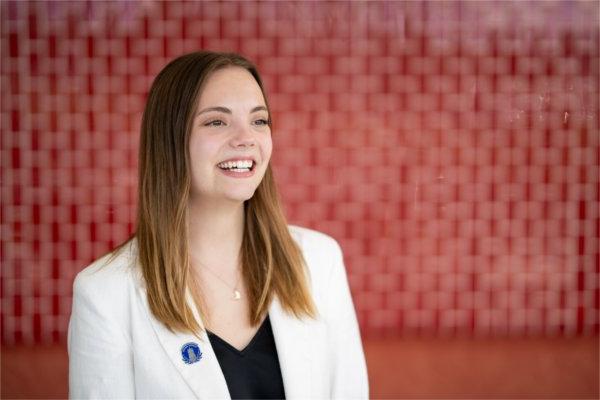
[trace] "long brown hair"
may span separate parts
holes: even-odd
[[[203,328],[196,319],[186,299],[189,291],[202,317],[206,315],[190,264],[187,245],[188,201],[191,184],[188,146],[193,117],[203,85],[214,71],[231,66],[245,68],[253,75],[261,89],[268,110],[270,110],[262,81],[255,66],[238,54],[201,51],[175,58],[157,75],[150,90],[143,116],[139,154],[138,208],[136,234],[139,261],[146,286],[149,305],[154,316],[172,330],[199,333]],[[270,163],[253,197],[244,203],[245,221],[241,251],[242,275],[248,291],[250,322],[256,326],[267,311],[273,296],[277,296],[285,310],[299,318],[316,316],[316,309],[309,290],[307,271],[301,251],[290,235],[277,192]]]

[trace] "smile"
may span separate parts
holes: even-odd
[[[220,169],[225,170],[237,172],[245,172],[253,170],[255,164],[253,160],[236,160],[234,161],[228,161],[222,162],[217,165]]]
[[[241,178],[253,176],[254,174],[255,161],[246,159],[244,160],[231,160],[222,162],[216,165],[222,173],[228,176]]]

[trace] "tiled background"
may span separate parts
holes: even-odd
[[[275,169],[290,221],[324,231],[338,239],[344,250],[353,293],[364,336],[567,336],[599,334],[599,199],[599,2],[212,2],[1,2],[1,128],[2,344],[64,343],[70,309],[72,281],[77,271],[127,237],[134,227],[138,132],[145,96],[154,76],[173,56],[200,49],[239,51],[256,62],[264,76],[274,112]]]

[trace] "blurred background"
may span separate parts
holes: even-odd
[[[137,146],[142,109],[154,75],[173,57],[201,49],[237,51],[254,61],[263,75],[273,111],[275,146],[273,164],[290,222],[327,232],[342,246],[363,337],[373,398],[598,398],[599,271],[599,47],[600,7],[598,1],[314,2],[1,1],[1,286],[2,398],[63,398],[67,396],[66,337],[74,276],[90,262],[127,238],[134,230]]]

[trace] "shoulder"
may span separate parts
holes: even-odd
[[[333,237],[317,231],[302,227],[291,225],[289,225],[289,229],[292,236],[303,252],[305,256],[314,254],[323,257],[331,257],[341,255],[341,250],[339,244]]]
[[[316,293],[323,291],[329,286],[332,276],[337,274],[338,270],[343,270],[344,268],[342,251],[337,241],[330,236],[320,232],[305,228],[296,226],[289,226],[290,233],[300,248],[310,276],[311,284]]]
[[[135,240],[131,240],[120,248],[96,260],[78,273],[74,280],[73,289],[73,293],[74,297],[101,297],[108,302],[114,300],[118,301],[119,295],[123,295],[136,279],[136,268],[137,257],[136,244]]]
[[[132,253],[133,249],[132,243],[129,242],[116,250],[98,259],[78,273],[74,281],[72,306],[67,338],[70,360],[77,360],[75,364],[80,364],[87,357],[97,357],[115,360],[123,355],[124,349],[129,346],[134,315],[132,313],[136,293],[133,274],[136,263]],[[71,374],[90,374],[89,365],[78,365],[81,370]],[[112,354],[99,354],[107,351]],[[96,379],[90,376],[85,379]]]

